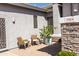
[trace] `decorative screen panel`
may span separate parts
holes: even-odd
[[[0,49],[6,48],[6,39],[5,26],[5,19],[4,18],[0,18]]]

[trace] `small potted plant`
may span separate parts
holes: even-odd
[[[43,40],[43,43],[47,44],[51,44],[52,40],[51,36],[49,35],[53,34],[53,27],[50,25],[46,26],[47,27],[44,26],[41,30],[40,28],[41,32],[40,30],[40,35]]]

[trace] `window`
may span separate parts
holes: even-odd
[[[37,17],[35,14],[33,17],[33,20],[34,28],[38,28]]]

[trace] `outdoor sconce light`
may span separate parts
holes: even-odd
[[[74,12],[77,12],[79,10],[75,9],[74,8]]]
[[[15,20],[13,19],[12,23],[13,21],[13,24],[15,24]]]

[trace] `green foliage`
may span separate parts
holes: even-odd
[[[58,56],[76,56],[76,53],[67,51],[60,51],[58,54]]]
[[[43,29],[39,29],[41,30],[40,35],[42,38],[50,38],[50,36],[53,32],[53,26],[49,25],[45,27],[44,25]]]

